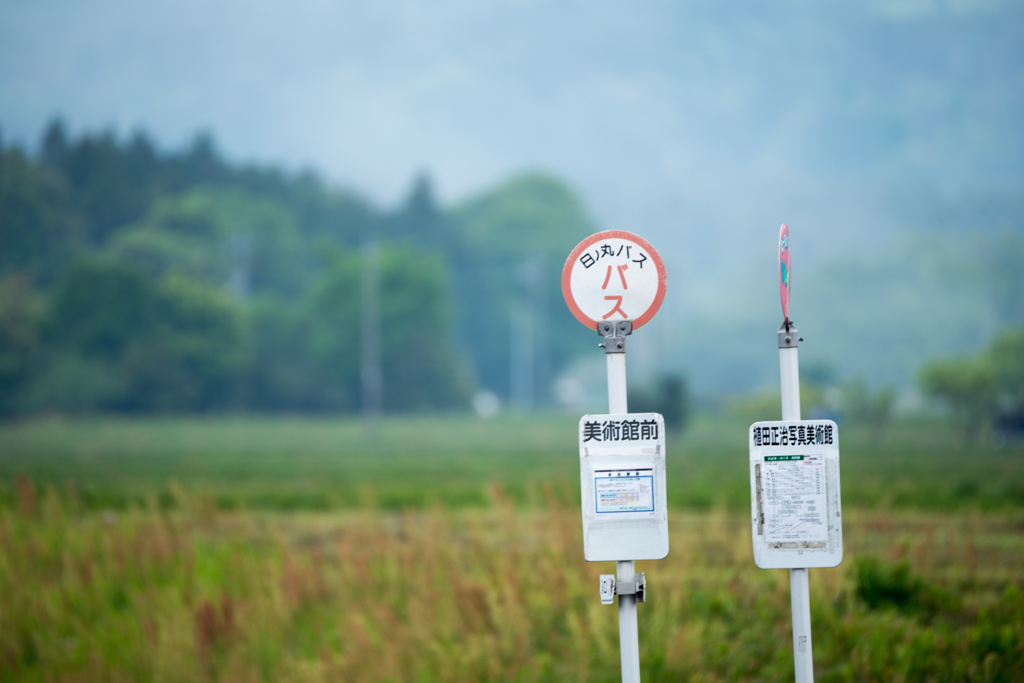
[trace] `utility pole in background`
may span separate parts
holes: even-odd
[[[383,405],[383,377],[381,365],[380,265],[380,255],[379,246],[375,237],[364,241],[361,253],[361,274],[360,283],[361,303],[360,307],[361,319],[361,392],[364,432],[368,437],[375,438],[379,435],[381,414]]]
[[[523,411],[531,411],[539,403],[545,402],[548,390],[550,363],[546,336],[537,334],[537,329],[547,329],[546,301],[544,289],[546,264],[543,256],[531,256],[520,263],[515,270],[516,279],[523,285],[524,295],[515,302],[510,312],[510,373],[509,396],[511,408]]]

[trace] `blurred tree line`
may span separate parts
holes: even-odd
[[[923,392],[945,404],[963,431],[965,437],[969,442],[991,431],[995,441],[1000,442],[1009,437],[1024,437],[1024,328],[1008,328],[997,336],[986,349],[972,357],[958,357],[934,360],[922,367],[919,376],[919,383]]]
[[[557,180],[540,174],[526,174],[456,207],[440,207],[427,177],[417,178],[406,200],[394,210],[381,209],[351,191],[329,186],[316,175],[227,163],[206,135],[179,152],[161,152],[143,133],[124,140],[109,132],[71,137],[58,120],[47,128],[37,155],[0,142],[0,415],[38,412],[255,410],[260,411],[352,411],[360,406],[361,245],[379,243],[380,350],[386,410],[443,409],[464,406],[476,387],[509,397],[516,374],[531,373],[531,403],[545,404],[552,377],[568,359],[577,324],[562,306],[548,306],[547,293],[557,293],[561,262],[575,243],[594,229],[572,192]],[[528,366],[516,368],[512,351],[525,337],[533,350]],[[516,329],[526,310],[530,330]]]

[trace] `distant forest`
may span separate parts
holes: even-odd
[[[378,348],[385,410],[454,409],[466,406],[474,391],[484,388],[525,407],[547,403],[552,379],[570,358],[571,342],[584,333],[558,300],[560,264],[578,239],[596,230],[572,191],[554,177],[528,173],[453,207],[439,206],[427,175],[415,180],[405,200],[395,208],[380,207],[349,190],[330,185],[314,173],[228,163],[208,136],[199,136],[183,150],[163,151],[142,132],[126,139],[108,131],[71,137],[59,120],[48,126],[37,152],[0,143],[0,413],[8,416],[44,412],[187,412],[225,410],[347,412],[360,407],[364,309],[369,263],[372,267],[380,323]]]

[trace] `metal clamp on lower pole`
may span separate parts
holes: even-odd
[[[626,337],[632,333],[632,321],[622,321],[617,323],[605,322],[598,323],[597,330],[600,335],[604,337],[604,342],[598,346],[604,348],[606,353],[625,353],[625,347]]]
[[[615,595],[635,595],[637,603],[642,603],[646,601],[646,582],[644,573],[637,573],[633,582],[617,582],[615,575],[600,575],[600,592],[602,604],[613,604]]]

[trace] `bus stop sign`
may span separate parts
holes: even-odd
[[[789,308],[791,288],[791,267],[790,234],[787,226],[783,224],[780,229],[779,246],[779,272],[780,294],[784,318],[784,321],[788,323],[789,319]]]
[[[633,331],[651,319],[661,306],[666,291],[666,276],[664,264],[658,252],[643,238],[625,231],[603,231],[590,236],[578,244],[570,254],[563,269],[562,280],[563,295],[570,310],[579,321],[590,329],[596,329],[601,322],[631,321]]]

